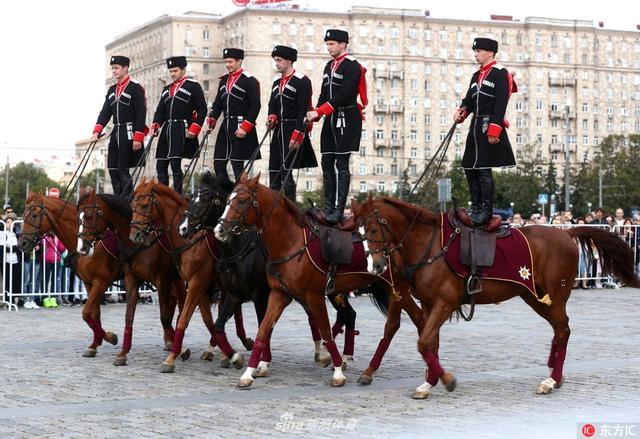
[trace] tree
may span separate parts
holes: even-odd
[[[51,180],[43,169],[30,163],[20,162],[9,169],[9,185],[8,194],[12,207],[16,213],[21,214],[24,210],[25,201],[27,194],[27,188],[32,191],[37,192],[45,192],[48,188],[60,186],[55,181]],[[5,190],[5,178],[6,168],[0,172],[0,193],[4,194]]]

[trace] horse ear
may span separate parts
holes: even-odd
[[[356,214],[359,210],[361,208],[361,204],[354,198],[351,198],[351,209],[354,214]]]
[[[79,193],[80,197],[82,197],[87,194],[87,192],[86,188],[81,186],[80,189]]]
[[[91,196],[95,196],[96,192],[96,189],[93,187],[92,187],[90,192]]]
[[[260,175],[261,177],[261,173],[259,170],[258,174],[249,181],[251,185],[255,185],[259,183]]]
[[[232,182],[227,174],[221,174],[216,177],[216,178],[220,186],[227,192],[232,192],[233,189],[235,185],[233,181]]]
[[[210,171],[207,171],[202,175],[200,183],[210,185],[212,182],[212,175]]]

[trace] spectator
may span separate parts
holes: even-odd
[[[587,213],[585,216],[585,224],[593,224],[594,219],[594,215],[591,213]]]
[[[15,214],[7,214],[5,221],[5,230],[0,233],[0,245],[2,249],[4,264],[4,291],[16,294],[20,294],[22,285],[21,276],[21,263],[18,251],[17,244],[18,239],[13,229],[14,218]],[[14,299],[14,303],[17,302],[19,306],[23,304],[23,299]]]
[[[566,210],[563,214],[564,223],[569,224],[575,224],[576,222],[573,217],[573,215],[571,211],[569,209],[567,212]]]
[[[32,252],[24,254],[23,267],[23,294],[32,294],[25,297],[25,301],[24,308],[31,309],[36,309],[40,308],[33,295],[33,294],[41,292],[42,268],[42,249],[39,243],[37,244]]]
[[[593,219],[592,224],[608,224],[605,217],[605,213],[603,208],[602,207],[598,207],[595,211],[595,216]]]
[[[42,241],[44,250],[45,268],[45,291],[52,293],[60,292],[62,290],[61,279],[62,266],[61,263],[61,255],[66,249],[63,243],[54,235],[45,235]],[[53,307],[57,306],[57,300],[48,296],[49,302]]]
[[[625,222],[624,212],[622,208],[617,208],[615,212],[615,218],[613,219],[614,225],[622,226]]]

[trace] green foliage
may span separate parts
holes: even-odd
[[[12,207],[17,214],[21,216],[24,209],[25,201],[27,194],[27,187],[34,192],[45,192],[46,188],[57,187],[63,190],[58,184],[49,178],[44,170],[30,163],[20,162],[9,169],[9,187],[8,194]],[[5,177],[6,169],[2,169],[0,173],[0,194],[4,198],[5,188]]]

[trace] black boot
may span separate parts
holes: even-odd
[[[470,217],[477,216],[481,206],[482,198],[482,194],[479,179],[476,170],[472,169],[465,169],[465,175],[468,183],[471,200],[471,205],[469,209],[468,214]]]
[[[332,215],[335,210],[336,192],[336,176],[334,171],[332,171],[323,173],[323,180],[324,202],[324,211],[326,216]]]
[[[285,184],[283,192],[287,198],[295,203],[296,201],[296,184],[291,182]]]
[[[337,224],[341,222],[344,218],[344,211],[346,204],[348,196],[350,184],[350,172],[347,170],[338,170],[338,195],[336,208],[332,214],[327,216],[327,221],[333,224]]]
[[[122,188],[119,193],[115,194],[128,199],[132,191],[132,184],[133,184],[131,176],[128,169],[120,170],[120,179]]]
[[[179,173],[173,173],[173,187],[176,192],[180,194],[182,194],[183,179],[183,174],[181,170]]]
[[[119,171],[117,170],[110,169],[109,172],[110,177],[114,195],[115,195],[119,196],[122,192],[122,188],[121,177]]]
[[[479,176],[480,186],[482,197],[482,201],[479,213],[475,218],[471,217],[476,226],[482,226],[489,222],[493,215],[493,207],[495,188],[491,169],[483,169],[481,170],[477,170]]]

